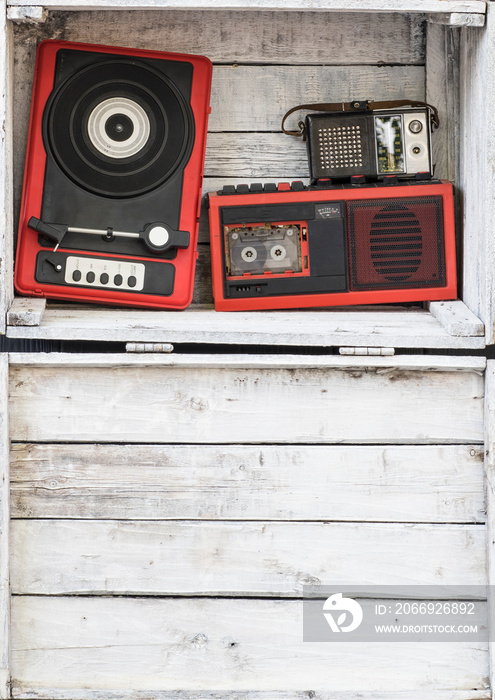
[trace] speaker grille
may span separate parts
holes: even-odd
[[[349,248],[350,288],[354,290],[373,290],[401,288],[439,287],[446,285],[443,214],[443,200],[441,196],[428,196],[405,198],[389,198],[371,201],[363,200],[347,203],[347,231]]]

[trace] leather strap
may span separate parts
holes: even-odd
[[[284,115],[281,126],[282,130],[285,134],[299,136],[304,134],[305,130],[305,124],[303,120],[298,122],[299,130],[288,130],[284,128],[285,121],[289,115],[298,110],[307,110],[323,112],[362,112],[386,109],[392,109],[406,106],[411,107],[427,107],[432,111],[431,118],[431,124],[433,128],[439,128],[439,119],[438,110],[433,106],[427,103],[419,101],[402,100],[386,101],[355,101],[344,103],[324,103],[299,105],[291,109]]]

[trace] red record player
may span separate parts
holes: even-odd
[[[15,285],[20,294],[103,303],[171,309],[183,309],[191,302],[197,253],[197,237],[212,68],[206,57],[47,40],[38,46],[18,240]]]

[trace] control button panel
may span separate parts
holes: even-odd
[[[137,262],[128,262],[82,256],[67,256],[64,282],[69,285],[75,283],[79,286],[105,287],[114,289],[139,291],[143,290],[145,275],[145,265]]]

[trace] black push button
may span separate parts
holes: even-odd
[[[303,182],[301,181],[293,181],[291,184],[291,190],[294,191],[304,191],[305,187]]]
[[[235,194],[236,190],[235,186],[233,185],[224,185],[222,190],[222,194],[227,195],[231,195]]]
[[[107,284],[109,281],[109,275],[106,273],[102,273],[100,276],[100,283],[103,284]]]
[[[77,269],[73,271],[72,275],[72,279],[77,282],[81,280],[82,274],[80,270]]]
[[[244,194],[249,193],[249,185],[247,184],[239,184],[237,187],[237,194]]]
[[[253,193],[259,193],[263,192],[263,184],[261,183],[252,183],[250,186],[250,192]]]
[[[122,275],[118,274],[114,276],[114,283],[117,287],[118,286],[122,285],[123,281],[123,279]]]
[[[95,280],[95,274],[93,271],[89,271],[86,275],[86,281],[90,283],[93,283]]]
[[[127,285],[132,288],[136,286],[137,282],[137,280],[135,276],[130,276],[127,281]]]
[[[267,192],[277,192],[277,184],[275,183],[266,183],[264,186],[264,191]]]

